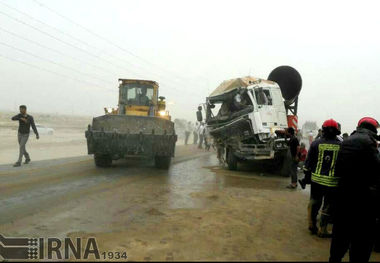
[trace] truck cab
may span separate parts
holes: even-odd
[[[276,83],[268,81],[261,81],[256,84],[248,86],[247,89],[254,109],[252,113],[250,113],[250,119],[252,120],[254,132],[258,134],[262,140],[272,135],[277,131],[285,129],[288,127],[287,122],[286,111],[279,86]]]
[[[301,89],[302,81],[298,72],[294,69],[288,66],[281,66],[272,71],[267,80],[249,76],[245,77],[227,80],[221,83],[206,99],[206,112],[205,116],[206,126],[218,148],[225,148],[226,158],[229,169],[234,171],[237,167],[237,162],[241,160],[275,160],[275,166],[282,161],[288,148],[286,138],[286,130],[289,124],[289,117],[296,117],[296,111],[298,99],[298,95]],[[202,121],[203,118],[202,109],[198,109],[197,116],[198,121]],[[288,110],[293,111],[293,115],[288,115]]]
[[[227,145],[227,152],[232,152],[238,158],[242,160],[274,159],[276,150],[287,150],[284,136],[284,131],[287,127],[286,111],[281,95],[281,91],[279,87],[276,83],[262,79],[250,78],[246,87],[242,86],[216,93],[212,96],[208,97],[206,105],[206,123],[211,135],[219,142]]]

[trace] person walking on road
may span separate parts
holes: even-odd
[[[289,127],[287,131],[290,136],[289,144],[288,142],[289,148],[287,154],[287,159],[288,171],[290,175],[291,179],[291,183],[286,187],[292,189],[297,189],[297,169],[299,160],[298,155],[299,142],[296,136],[295,137],[295,132],[294,128],[290,127]]]
[[[316,140],[311,144],[304,167],[305,178],[298,181],[304,190],[306,184],[311,184],[310,195],[310,199],[308,207],[308,215],[309,231],[313,234],[318,234],[318,236],[323,238],[332,236],[330,235],[327,230],[328,223],[331,222],[331,218],[333,210],[333,203],[339,179],[335,174],[335,165],[340,148],[341,142],[337,139],[337,135],[339,135],[338,125],[336,121],[332,119],[324,121],[322,128],[323,130],[323,134],[321,138]],[[317,227],[317,216],[322,205],[323,204],[320,220],[320,228]]]
[[[356,131],[352,135],[342,142],[341,148],[336,163],[336,174],[340,179],[337,190],[336,209],[333,224],[333,235],[330,250],[330,262],[340,262],[348,250],[350,261],[367,262],[369,261],[375,240],[376,218],[379,217],[380,201],[380,163],[377,146],[377,129],[379,125],[378,121],[369,117],[365,117],[359,120]]]
[[[30,132],[30,128],[31,126],[36,136],[36,139],[39,139],[39,135],[33,118],[32,116],[27,114],[27,108],[24,104],[19,107],[20,113],[13,117],[12,118],[13,121],[19,121],[18,135],[19,151],[19,156],[18,161],[12,166],[17,167],[21,166],[22,158],[24,155],[25,159],[25,160],[24,164],[28,164],[31,161],[30,156],[26,150],[26,144],[28,140]]]

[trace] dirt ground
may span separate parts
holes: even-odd
[[[239,171],[231,172],[217,165],[215,154],[197,150],[195,146],[179,146],[176,157],[169,171],[155,169],[151,164],[119,160],[109,169],[96,169],[90,157],[71,158],[66,161],[37,162],[20,168],[19,172],[1,165],[0,177],[1,191],[0,202],[3,208],[4,217],[0,218],[0,232],[6,236],[71,237],[96,237],[100,251],[126,252],[130,261],[212,260],[289,261],[327,261],[329,254],[330,240],[311,236],[307,231],[306,209],[308,202],[308,190],[290,190],[285,188],[290,179],[264,173],[247,165],[241,165]],[[380,253],[371,255],[374,262],[380,260]]]

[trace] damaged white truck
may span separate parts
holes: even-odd
[[[280,167],[287,150],[286,130],[290,125],[297,130],[297,116],[298,96],[301,90],[302,84],[301,76],[294,68],[287,66],[281,66],[272,71],[267,80],[248,76],[224,81],[206,98],[206,102],[198,108],[197,117],[198,121],[204,121],[218,151],[218,157],[225,160],[230,170],[236,170],[239,161],[270,160],[273,167]]]

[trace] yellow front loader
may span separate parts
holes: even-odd
[[[110,166],[114,160],[131,156],[141,156],[154,158],[157,168],[169,168],[171,157],[174,156],[175,145],[177,138],[171,117],[166,109],[165,97],[158,97],[159,85],[154,81],[130,79],[119,79],[119,99],[117,108],[104,108],[106,114],[95,118],[86,132],[88,151],[89,154],[94,154],[95,164],[102,167]]]

